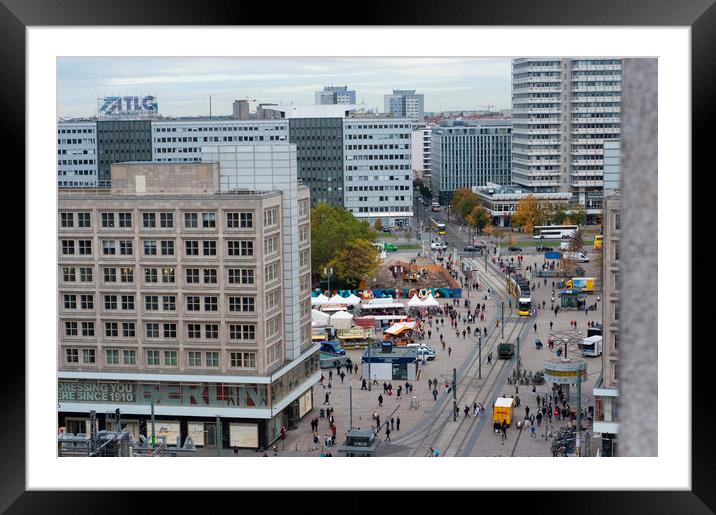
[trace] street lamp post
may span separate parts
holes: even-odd
[[[478,361],[478,378],[481,379],[481,349],[482,339],[482,335],[481,332],[479,336],[478,349],[478,354],[479,352]]]
[[[504,300],[502,300],[501,303],[501,336],[504,340]]]
[[[327,275],[328,287],[329,295],[331,291],[330,286],[330,279],[333,274],[334,270],[331,266],[330,268],[324,268],[324,275]]]
[[[453,420],[457,422],[457,406],[456,385],[456,370],[454,367],[453,372],[453,379],[452,383],[453,389]]]
[[[352,414],[352,381],[349,386],[349,413],[350,429],[353,429]]]

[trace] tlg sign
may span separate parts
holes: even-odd
[[[110,96],[100,100],[100,104],[99,115],[104,116],[131,115],[155,115],[158,111],[158,105],[155,96],[146,96],[142,98],[135,96],[128,96],[124,97],[114,96]]]

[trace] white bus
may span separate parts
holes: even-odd
[[[550,226],[534,226],[533,239],[561,239],[573,237],[578,229],[578,225],[554,225]]]

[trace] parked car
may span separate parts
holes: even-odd
[[[539,252],[549,252],[553,250],[553,248],[552,247],[540,245],[536,247],[536,251]]]
[[[397,249],[399,248],[395,245],[391,243],[384,243],[383,247],[386,252],[391,252],[399,250]]]
[[[388,227],[383,227],[382,230],[383,233],[391,233],[391,229]]]
[[[477,246],[472,245],[468,245],[463,248],[464,253],[465,252],[474,252],[480,250]]]
[[[447,249],[447,245],[445,243],[437,242],[433,242],[435,243],[431,243],[431,250],[445,250]]]
[[[507,249],[510,251],[515,252],[522,252],[522,248],[515,246],[511,246]]]

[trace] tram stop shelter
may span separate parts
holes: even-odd
[[[362,369],[364,374],[369,370],[370,378],[380,380],[415,380],[417,376],[418,366],[417,348],[411,347],[393,347],[389,342],[385,342],[380,350],[367,348],[362,357]]]
[[[570,309],[583,310],[586,303],[586,295],[582,292],[578,290],[568,290],[560,290],[560,309]]]
[[[351,429],[347,432],[345,443],[337,448],[338,453],[347,457],[371,457],[375,455],[376,449],[380,441],[376,436],[372,429],[370,430]]]

